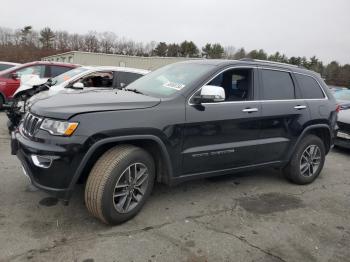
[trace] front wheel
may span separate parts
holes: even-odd
[[[4,101],[4,99],[0,94],[0,111],[3,107]]]
[[[325,160],[325,147],[323,141],[318,137],[314,135],[308,135],[302,139],[298,145],[288,165],[284,170],[285,176],[291,181],[297,184],[308,184],[314,181],[318,176],[322,170]]]
[[[118,224],[128,220],[135,216],[141,209],[151,192],[154,184],[155,172],[154,161],[151,155],[143,149],[130,145],[120,145],[109,150],[98,159],[91,171],[86,184],[85,193],[85,200],[87,208],[92,215],[98,218],[103,222],[107,224]]]

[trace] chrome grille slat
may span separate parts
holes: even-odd
[[[27,135],[28,136],[32,137],[39,128],[41,123],[43,119],[34,115],[30,113],[29,113],[25,116],[22,127],[23,133]]]

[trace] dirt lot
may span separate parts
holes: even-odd
[[[321,175],[313,184],[306,186],[298,186],[288,183],[278,171],[269,169],[208,180],[194,181],[171,188],[165,186],[157,185],[152,196],[140,214],[132,220],[120,226],[110,227],[104,225],[90,216],[84,206],[83,186],[78,187],[69,206],[63,206],[39,191],[33,192],[28,187],[28,181],[22,174],[19,162],[15,157],[10,155],[9,139],[6,130],[4,113],[0,114],[0,261],[206,261],[350,261],[350,151],[335,149],[328,155],[325,167]]]

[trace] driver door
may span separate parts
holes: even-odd
[[[199,173],[218,171],[229,171],[230,169],[242,167],[257,163],[257,140],[259,137],[260,129],[261,105],[259,101],[254,101],[256,92],[257,72],[255,68],[236,68],[234,69],[227,69],[210,81],[207,85],[214,85],[224,87],[226,99],[222,102],[204,103],[197,105],[193,104],[191,98],[186,105],[186,124],[184,130],[184,138],[182,154],[183,162],[182,171],[183,175],[191,175]]]

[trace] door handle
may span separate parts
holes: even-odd
[[[304,105],[298,105],[293,107],[295,108],[293,109],[301,110],[302,109],[306,109],[306,106]]]
[[[253,112],[257,112],[258,110],[258,108],[246,108],[241,111],[243,112],[252,113]]]

